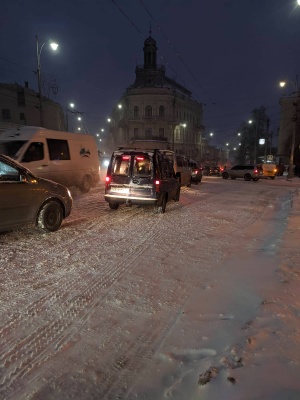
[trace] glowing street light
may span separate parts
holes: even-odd
[[[297,93],[298,91],[298,75],[296,75],[295,81],[281,81],[279,82],[279,86],[282,88],[286,86],[288,84],[286,83],[291,83],[293,87],[295,92]]]
[[[42,96],[41,77],[41,60],[40,62],[41,57],[41,53],[43,48],[46,43],[50,43],[50,47],[55,51],[58,47],[58,44],[50,40],[45,41],[42,45],[39,45],[38,37],[36,34],[36,46],[37,66],[37,74],[38,82],[39,102],[40,120],[40,124],[43,128],[44,123],[43,112]]]
[[[111,123],[109,122],[111,122],[111,118],[107,118],[107,122]]]
[[[76,118],[80,121],[83,119],[80,117]]]
[[[101,132],[104,132],[104,128],[101,128]]]
[[[122,104],[118,104],[118,108],[121,109],[122,109]]]
[[[211,138],[212,136],[213,138],[214,133],[212,132],[209,134]]]

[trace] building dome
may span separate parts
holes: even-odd
[[[150,46],[148,45],[152,46],[156,46],[156,42],[155,39],[152,38],[151,35],[144,41],[144,46]]]

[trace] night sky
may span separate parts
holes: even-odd
[[[126,88],[135,81],[135,64],[143,65],[143,42],[149,35],[150,24],[158,49],[158,63],[166,66],[167,75],[190,89],[195,99],[204,104],[204,122],[206,134],[214,132],[213,144],[220,146],[237,133],[241,122],[247,121],[253,108],[264,105],[270,118],[270,129],[276,135],[279,124],[279,98],[294,91],[292,82],[282,89],[278,84],[283,78],[295,83],[297,75],[300,71],[300,8],[295,0],[76,0],[38,0],[2,0],[0,20],[0,83],[21,83],[28,81],[31,88],[37,90],[36,63],[36,33],[41,44],[51,38],[59,43],[59,49],[54,53],[45,44],[41,54],[41,73],[46,79],[44,94],[49,91],[49,82],[56,82],[59,87],[57,95],[50,93],[50,97],[66,108],[69,102],[74,102],[76,110],[83,112],[85,126],[92,134],[108,128],[106,120]]]

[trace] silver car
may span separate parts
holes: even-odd
[[[222,174],[222,178],[227,180],[230,176],[231,179],[242,178],[246,181],[251,181],[249,180],[257,181],[261,178],[263,177],[263,171],[261,166],[257,165],[237,165],[228,170],[224,170]]]
[[[52,232],[59,229],[64,218],[69,217],[71,210],[73,201],[70,191],[66,187],[52,181],[40,178],[36,176],[29,170],[9,157],[4,155],[0,155],[0,232],[9,231],[28,224],[33,224],[42,231],[47,232]]]

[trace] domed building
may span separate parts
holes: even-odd
[[[128,87],[121,97],[118,105],[113,109],[111,121],[111,151],[118,146],[130,146],[134,141],[143,140],[157,140],[163,142],[165,148],[169,148],[177,153],[184,154],[197,161],[201,161],[201,153],[204,127],[202,123],[203,115],[202,104],[193,99],[192,92],[166,75],[165,66],[157,64],[157,49],[156,42],[151,36],[151,31],[149,36],[144,42],[144,64],[136,66],[135,72],[136,76],[134,83]]]

